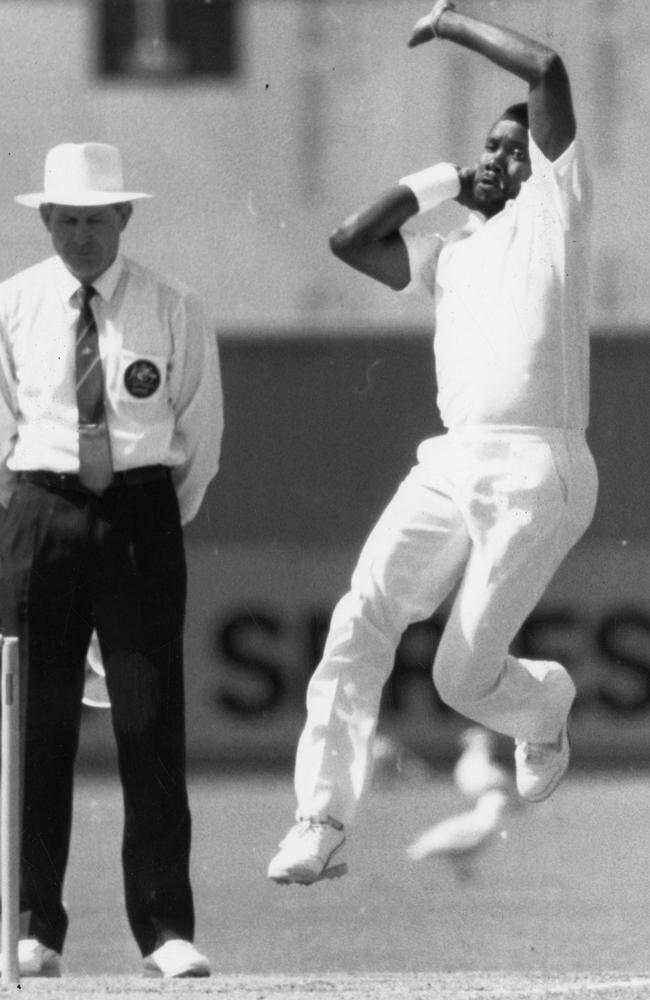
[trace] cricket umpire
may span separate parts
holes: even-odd
[[[563,559],[591,522],[596,500],[597,472],[585,438],[589,391],[588,272],[590,192],[565,64],[554,49],[510,29],[465,14],[447,0],[441,0],[415,27],[410,46],[440,38],[480,54],[527,84],[528,102],[509,106],[492,125],[477,161],[472,167],[440,162],[408,176],[342,224],[331,237],[331,249],[344,262],[397,291],[421,293],[431,307],[439,409],[447,432],[419,444],[417,461],[371,532],[355,569],[349,591],[336,605],[323,656],[307,692],[307,720],[298,745],[295,777],[298,820],[268,870],[275,882],[311,882],[345,872],[344,839],[367,783],[382,688],[393,667],[396,645],[408,624],[428,617],[458,587],[432,668],[439,696],[459,713],[514,740],[518,793],[529,801],[542,801],[554,791],[569,762],[567,719],[576,690],[565,668],[557,662],[525,660],[510,654],[509,646]],[[470,210],[464,225],[446,235],[414,232],[410,220],[452,198]]]
[[[124,803],[123,872],[127,915],[147,973],[168,977],[209,975],[210,965],[194,946],[194,907],[189,872],[191,821],[186,785],[183,659],[186,571],[182,525],[195,516],[218,465],[223,422],[221,380],[214,326],[196,295],[179,283],[164,279],[120,252],[121,237],[131,217],[134,202],[151,196],[124,188],[120,151],[106,143],[59,144],[46,155],[43,192],[17,196],[15,201],[39,211],[56,254],[0,283],[0,499],[7,508],[0,527],[0,620],[4,633],[18,635],[26,686],[19,963],[21,975],[58,975],[68,921],[62,898],[71,834],[74,762],[78,745],[86,652],[93,629],[97,629],[110,697]]]

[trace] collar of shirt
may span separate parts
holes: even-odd
[[[468,231],[472,232],[476,232],[494,218],[498,218],[504,212],[511,211],[515,203],[515,199],[510,198],[506,201],[501,211],[497,213],[489,218],[483,213],[476,209],[470,211],[468,215],[467,220],[463,228]]]
[[[485,225],[487,218],[484,214],[477,210],[473,210],[469,212],[464,228],[468,231],[474,232],[481,228]]]
[[[124,263],[122,255],[118,254],[113,264],[92,283],[100,297],[105,301],[110,301],[114,293],[122,273]],[[61,259],[57,257],[58,267],[57,282],[64,301],[69,303],[74,302],[74,298],[80,286],[79,280],[70,272]]]

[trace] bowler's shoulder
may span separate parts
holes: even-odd
[[[544,172],[553,173],[561,177],[576,165],[583,170],[588,158],[582,134],[577,133],[564,149],[554,160],[550,160],[536,143],[531,133],[529,133],[529,151],[533,175]]]
[[[531,176],[522,186],[519,196],[515,201],[523,208],[543,204],[545,212],[551,210],[555,205],[564,225],[571,227],[581,218],[590,219],[593,200],[591,174],[588,163],[589,159],[582,136],[578,133],[562,152],[552,162],[548,159],[530,136],[529,147],[532,171]]]

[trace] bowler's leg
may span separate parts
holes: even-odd
[[[310,682],[307,693],[307,719],[298,744],[295,773],[298,821],[305,827],[293,835],[269,868],[269,876],[277,881],[297,881],[291,875],[297,865],[303,881],[313,881],[327,873],[337,839],[321,825],[332,820],[345,828],[351,823],[369,778],[372,741],[376,729],[382,689],[394,665],[395,651],[403,632],[410,623],[429,617],[453,587],[467,558],[469,543],[465,526],[453,499],[431,475],[416,467],[400,488],[369,536],[353,575],[351,589],[336,606],[322,658]],[[307,840],[310,870],[305,873],[303,846]]]
[[[595,501],[595,479],[591,457],[578,445],[574,454],[564,446],[539,442],[528,445],[504,445],[500,462],[490,468],[490,475],[477,480],[476,489],[467,506],[472,539],[472,554],[435,658],[434,677],[440,696],[456,710],[487,727],[514,737],[521,745],[549,747],[549,760],[557,748],[557,762],[566,768],[569,750],[564,726],[576,691],[568,673],[559,663],[518,659],[507,652],[511,641],[542,596],[555,571],[588,525]],[[542,790],[535,780],[526,797],[537,798],[554,789],[553,774]]]

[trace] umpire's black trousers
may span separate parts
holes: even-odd
[[[185,735],[182,645],[186,594],[186,566],[177,499],[167,468],[151,467],[121,476],[100,498],[85,491],[72,477],[40,473],[22,475],[0,528],[0,622],[5,633],[19,636],[22,667],[26,676],[24,794],[21,871],[21,911],[29,914],[28,934],[61,953],[68,924],[62,896],[71,833],[74,765],[80,729],[86,652],[93,628],[97,629],[106,672],[124,801],[123,868],[127,915],[137,943],[145,956],[171,936],[193,940],[194,915],[189,873],[191,825],[185,778]]]

